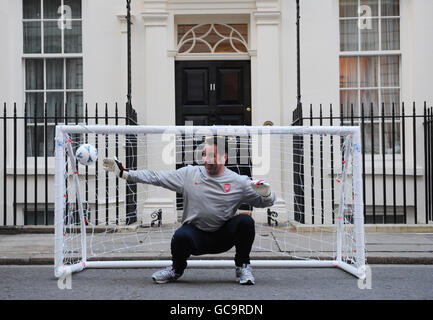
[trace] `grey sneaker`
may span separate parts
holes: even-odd
[[[176,274],[172,266],[168,266],[170,267],[166,267],[166,268],[156,272],[152,275],[152,278],[156,283],[161,284],[174,281],[178,279],[181,275],[182,274]]]
[[[243,264],[242,267],[236,267],[236,277],[239,278],[239,284],[246,285],[253,285],[255,284],[255,280],[253,274],[252,275],[252,270],[249,264]]]

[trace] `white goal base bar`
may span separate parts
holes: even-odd
[[[345,262],[334,260],[271,260],[251,260],[251,266],[258,269],[269,268],[338,268],[343,270],[356,277],[361,279],[365,278],[365,268],[357,268]],[[172,265],[172,260],[137,260],[135,261],[96,261],[80,262],[69,266],[64,265],[58,268],[55,273],[57,277],[63,277],[68,274],[82,271],[85,269],[108,269],[131,268],[164,268]],[[236,267],[233,260],[188,260],[187,265],[187,269],[211,269],[232,268]]]

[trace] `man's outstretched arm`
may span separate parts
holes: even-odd
[[[187,167],[184,167],[177,170],[167,171],[141,170],[129,170],[123,167],[122,163],[116,158],[112,159],[104,159],[103,163],[104,169],[108,171],[113,172],[119,177],[125,179],[130,182],[135,182],[149,184],[162,187],[177,192],[182,193],[187,169]]]

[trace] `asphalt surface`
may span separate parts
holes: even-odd
[[[364,289],[360,289],[358,279],[339,269],[255,269],[256,286],[241,286],[235,282],[234,269],[187,269],[182,277],[177,282],[160,285],[153,283],[151,276],[155,269],[109,269],[105,270],[89,269],[73,275],[60,284],[54,276],[53,267],[29,265],[23,266],[5,265],[0,267],[0,300],[145,300],[248,300],[378,300],[433,300],[433,265],[371,265],[371,289],[365,281]]]

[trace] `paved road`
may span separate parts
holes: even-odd
[[[58,289],[58,280],[54,278],[52,266],[0,266],[0,300],[17,299],[88,299],[163,300],[169,299],[176,300],[190,299],[215,300],[252,300],[345,299],[400,299],[433,300],[433,265],[371,265],[371,289],[359,289],[357,279],[341,270],[333,269],[258,269],[253,271],[257,282],[255,286],[239,286],[234,279],[234,270],[227,269],[215,270],[195,269],[187,270],[183,277],[176,282],[163,285],[154,284],[150,276],[156,270],[146,269],[88,270],[73,275],[70,282],[72,289]]]

